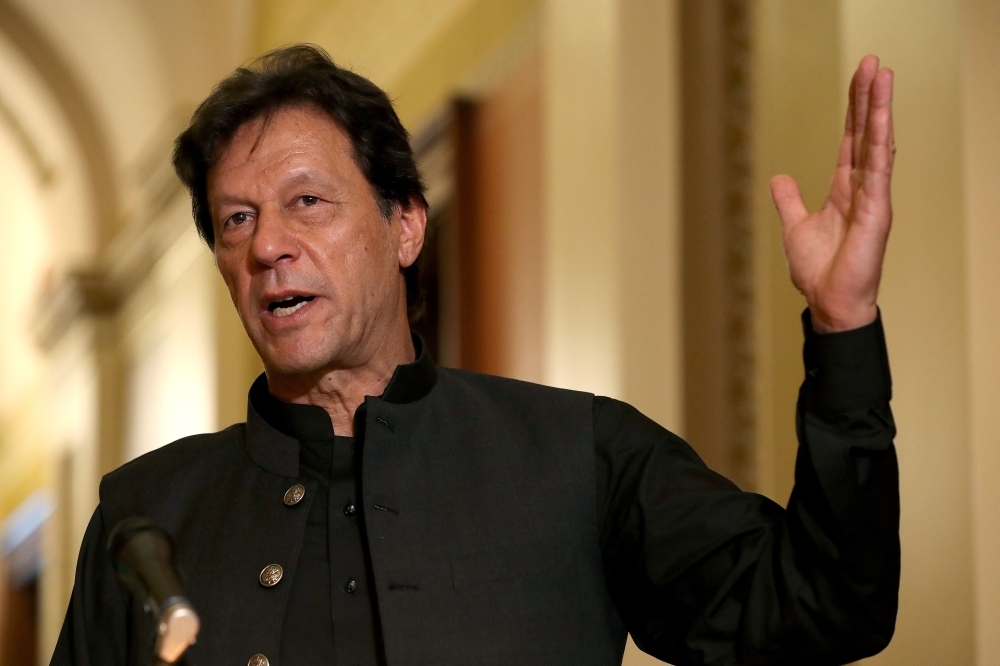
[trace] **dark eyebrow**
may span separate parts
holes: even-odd
[[[215,206],[243,204],[252,205],[249,201],[242,197],[233,195],[234,196],[225,195],[210,200],[211,205]]]
[[[311,170],[302,170],[288,179],[282,182],[282,186],[292,186],[308,184],[315,184],[320,186],[335,187],[336,185],[333,181]]]
[[[332,187],[337,187],[335,182],[311,170],[302,170],[281,183],[282,187],[294,186],[308,184],[314,184],[319,186]],[[210,198],[213,205],[234,205],[243,204],[252,205],[252,202],[239,195],[227,195],[225,194]]]

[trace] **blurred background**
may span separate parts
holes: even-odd
[[[874,52],[896,71],[896,214],[881,298],[893,369],[902,487],[903,582],[897,636],[873,664],[1000,664],[1000,333],[1000,13],[995,0],[165,0],[0,0],[0,286],[0,638],[0,666],[48,662],[70,595],[76,554],[104,473],[170,440],[245,420],[246,390],[261,367],[191,219],[189,200],[168,166],[172,141],[215,81],[266,50],[296,41],[314,42],[388,91],[412,137],[428,185],[434,229],[425,252],[429,314],[419,325],[440,363],[606,394],[628,401],[690,441],[710,465],[747,488],[787,502],[795,457],[794,404],[801,375],[800,297],[790,285],[766,181],[777,172],[794,174],[812,206],[820,205],[832,174],[851,73],[864,53]],[[630,647],[626,665],[655,663]]]

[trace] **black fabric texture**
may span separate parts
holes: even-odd
[[[849,332],[821,335],[814,333],[804,313],[806,374],[799,398],[797,429],[800,444],[793,492],[786,511],[763,496],[744,492],[707,468],[688,445],[624,403],[605,398],[594,399],[599,523],[608,580],[616,605],[639,648],[671,664],[844,664],[882,650],[893,636],[900,573],[898,471],[893,443],[895,429],[888,403],[891,383],[881,321]]]
[[[816,335],[806,321],[805,374],[796,417],[799,446],[794,490],[786,509],[711,472],[687,444],[630,406],[615,400],[434,366],[423,351],[415,363],[399,367],[382,397],[368,397],[357,413],[353,463],[347,465],[349,442],[295,438],[322,424],[316,411],[286,420],[251,396],[247,421],[220,433],[184,439],[132,462],[104,478],[98,510],[83,543],[74,594],[52,664],[147,664],[153,628],[141,606],[117,584],[103,547],[106,529],[128,515],[141,514],[159,521],[178,543],[178,560],[192,599],[204,618],[202,636],[186,657],[188,664],[244,663],[255,653],[267,654],[273,665],[350,662],[338,639],[340,623],[352,615],[350,631],[360,636],[382,664],[620,664],[628,630],[642,650],[677,666],[756,664],[844,664],[875,653],[887,644],[894,630],[899,578],[899,500],[888,365],[881,322],[847,333]],[[360,542],[369,603],[338,611],[339,572],[357,568],[357,547]],[[364,517],[334,539],[338,478],[353,485]],[[314,607],[313,628],[296,642],[318,651],[285,659],[296,612]],[[273,562],[285,567],[285,580],[269,590],[256,583],[261,567]],[[304,501],[290,508],[280,498],[294,482],[306,486]],[[312,585],[332,592],[325,607],[315,590],[297,590]],[[325,517],[320,503],[324,468],[328,482]],[[325,567],[318,533],[328,528]],[[328,641],[332,632],[336,655],[328,662]]]
[[[875,323],[856,329],[838,333],[816,334],[812,328],[810,313],[807,308],[802,315],[802,324],[805,336],[803,358],[806,371],[803,395],[806,411],[833,414],[889,403],[891,397],[891,376],[880,312]]]

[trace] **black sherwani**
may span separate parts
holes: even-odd
[[[880,321],[856,331],[817,337],[806,324],[806,374],[796,414],[800,444],[794,492],[786,510],[758,495],[742,492],[707,468],[686,444],[625,404],[610,399],[433,366],[426,354],[397,371],[382,397],[368,397],[356,417],[361,447],[361,498],[381,649],[388,664],[619,664],[627,629],[642,649],[674,664],[841,664],[872,654],[887,645],[894,627],[899,576],[898,489],[888,367]],[[256,654],[279,666],[282,629],[315,482],[299,476],[299,443],[261,418],[250,405],[247,424],[173,443],[119,468],[101,482],[101,503],[84,539],[73,598],[52,664],[146,664],[152,647],[152,622],[115,579],[103,547],[107,532],[119,519],[136,514],[152,517],[173,534],[188,593],[203,618],[202,636],[188,654],[188,664],[244,664]],[[283,578],[271,588],[258,582],[262,569],[272,563],[283,566]],[[289,507],[282,498],[295,483],[306,486],[304,500]]]

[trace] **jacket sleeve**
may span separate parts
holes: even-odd
[[[900,570],[898,470],[893,441],[895,429],[889,405],[891,381],[881,321],[853,331],[823,335],[812,333],[807,312],[804,316],[806,377],[800,391],[796,417],[799,442],[794,488],[786,510],[755,493],[744,492],[708,469],[688,445],[624,403],[597,397],[594,404],[598,516],[606,574],[612,598],[636,644],[647,653],[678,666],[709,664],[844,664],[881,651],[894,631]]]
[[[126,666],[129,662],[129,618],[130,601],[118,581],[105,547],[107,537],[100,506],[95,511],[85,533],[78,560],[74,587],[66,616],[50,664],[52,666]]]

